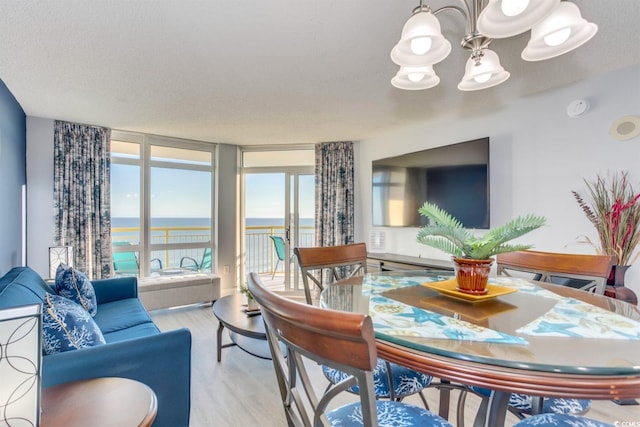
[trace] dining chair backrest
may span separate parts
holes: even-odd
[[[374,334],[372,320],[368,315],[329,310],[297,302],[280,296],[264,287],[257,273],[249,273],[247,280],[248,288],[260,306],[285,413],[290,426],[307,426],[330,425],[324,413],[332,399],[350,387],[357,385],[360,391],[359,395],[365,426],[377,426],[376,403],[374,394],[373,373],[377,360]],[[314,385],[306,369],[303,357],[310,359],[320,364],[333,367],[347,373],[350,378],[328,389],[320,396],[316,394]],[[286,347],[286,357],[279,343],[280,341]],[[310,414],[306,408],[312,409]]]
[[[520,251],[497,255],[497,274],[508,275],[511,270],[535,274],[534,280],[572,286],[577,288],[594,292],[602,295],[613,264],[615,260],[614,256],[557,253],[536,251]]]
[[[358,274],[365,274],[367,266],[367,252],[365,243],[355,243],[355,244],[321,247],[300,247],[294,248],[294,253],[297,259],[301,271],[307,304],[312,304],[311,287],[310,281],[316,285],[320,290],[324,289],[324,285],[332,283],[338,280],[348,278]]]

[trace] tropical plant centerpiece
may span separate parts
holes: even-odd
[[[634,254],[640,242],[640,193],[636,193],[629,181],[627,172],[623,172],[604,177],[598,175],[595,181],[584,180],[590,196],[591,203],[587,202],[578,192],[572,191],[574,197],[590,222],[594,225],[599,237],[599,246],[586,236],[585,241],[589,243],[601,254],[617,256],[615,272],[621,271],[624,277],[624,271],[640,257],[640,252]],[[623,278],[619,278],[617,282],[623,282]]]
[[[476,294],[484,294],[488,291],[486,287],[491,266],[494,260],[492,257],[498,254],[529,249],[534,245],[524,244],[509,244],[508,242],[543,226],[546,222],[544,217],[532,215],[518,217],[501,226],[492,229],[482,236],[475,236],[471,230],[465,228],[461,222],[435,204],[427,202],[419,210],[420,214],[429,220],[429,224],[423,227],[418,233],[417,238],[418,242],[453,255],[458,290],[465,293]]]

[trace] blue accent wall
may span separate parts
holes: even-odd
[[[4,275],[9,269],[22,264],[22,187],[26,182],[26,116],[23,110],[13,95],[0,79],[0,275]]]

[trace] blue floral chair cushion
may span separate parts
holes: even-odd
[[[556,398],[544,397],[543,404],[542,413],[548,413],[577,415],[584,414],[588,410],[591,404],[591,400],[585,399],[563,398]],[[518,412],[524,414],[532,414],[532,395],[512,393],[508,404]],[[488,389],[477,387],[471,387],[475,392],[488,398],[492,392]]]
[[[599,421],[583,417],[561,414],[540,414],[525,419],[515,424],[514,427],[540,427],[544,426],[567,427],[614,427],[613,425]]]
[[[54,289],[58,295],[71,300],[81,305],[92,317],[97,313],[97,305],[95,292],[93,286],[85,274],[65,264],[61,264],[56,271]]]
[[[382,359],[378,359],[376,366],[373,372],[374,382],[374,393],[377,398],[391,398],[388,370],[387,366],[391,366],[392,379],[394,387],[394,398],[399,399],[420,392],[425,388],[429,386],[432,381],[432,377],[428,375],[418,372],[402,366],[387,362]],[[345,379],[348,375],[339,370],[323,366],[322,368],[325,376],[331,383],[335,384]],[[357,385],[350,388],[349,391],[357,394],[359,391]]]
[[[94,320],[84,308],[70,300],[54,294],[47,294],[43,306],[43,354],[48,355],[81,348],[105,344],[104,336]]]
[[[394,401],[382,400],[384,401],[376,401],[378,421],[379,427],[400,427],[413,426],[436,427],[451,427],[451,424],[444,419],[422,408],[416,406]],[[346,405],[327,413],[327,417],[331,426],[338,427],[350,427],[363,426],[362,410],[359,402]]]

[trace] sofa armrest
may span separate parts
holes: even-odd
[[[45,356],[43,360],[43,388],[76,380],[103,377],[122,377],[139,381],[149,386],[156,394],[158,401],[158,413],[153,427],[167,427],[188,426],[190,409],[191,349],[191,332],[184,328],[154,335]]]
[[[97,280],[92,281],[93,286],[96,294],[97,303],[100,304],[130,298],[138,298],[137,278],[133,276],[129,277],[121,277]]]

